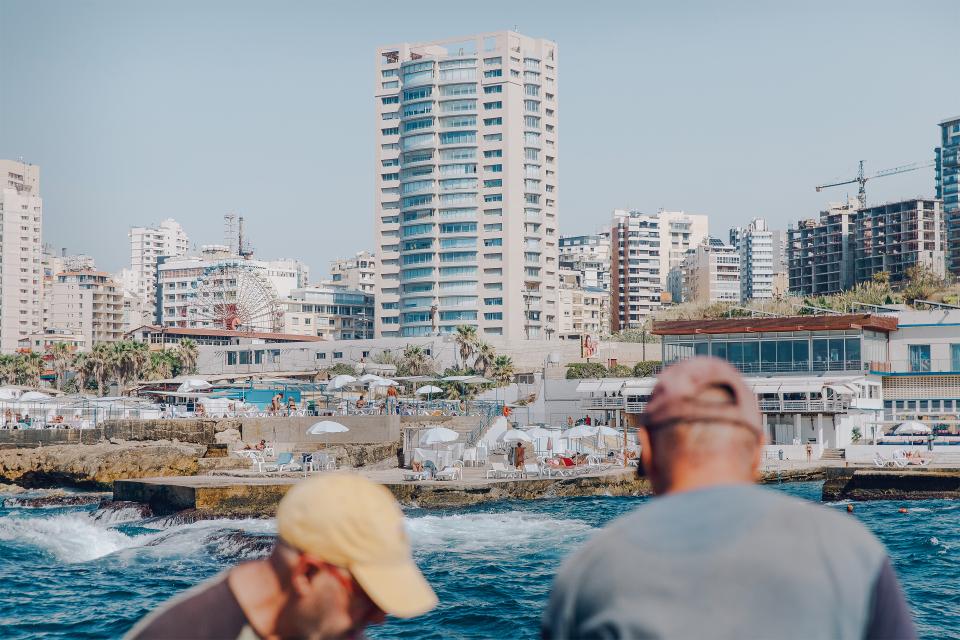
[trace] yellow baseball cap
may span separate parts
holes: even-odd
[[[402,618],[414,617],[432,610],[438,602],[436,595],[413,561],[404,525],[403,514],[393,496],[385,487],[357,475],[336,473],[320,476],[299,483],[290,489],[277,508],[277,525],[279,537],[294,548],[349,571],[374,603],[387,614]]]

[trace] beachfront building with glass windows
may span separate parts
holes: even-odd
[[[871,365],[872,373],[880,377],[883,385],[884,415],[885,425],[895,425],[907,420],[920,420],[933,425],[942,424],[954,432],[960,431],[957,422],[960,417],[960,310],[945,307],[925,310],[913,310],[901,309],[896,312],[898,327],[895,333],[890,334],[889,360]]]
[[[744,374],[748,384],[757,395],[769,441],[778,445],[814,445],[818,450],[844,447],[855,441],[857,433],[864,438],[871,437],[881,420],[882,402],[881,381],[870,371],[885,367],[889,359],[889,335],[898,328],[895,316],[851,314],[845,315],[745,318],[716,320],[655,322],[653,333],[661,336],[664,366],[700,355],[710,355],[725,359]],[[643,402],[639,394],[632,402]]]
[[[378,47],[375,84],[376,124],[376,310],[375,333],[378,337],[412,337],[451,333],[460,325],[475,325],[481,338],[530,339],[548,338],[556,334],[558,274],[558,53],[556,43],[506,30],[448,40]]]

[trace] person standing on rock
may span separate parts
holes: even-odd
[[[733,366],[718,358],[696,357],[667,368],[660,376],[640,421],[641,466],[657,497],[611,525],[565,562],[556,578],[541,627],[543,638],[691,638],[732,639],[770,637],[802,640],[821,638],[852,640],[881,638],[912,639],[917,636],[902,592],[883,545],[853,517],[755,485],[762,457],[764,430],[756,397]]]
[[[382,622],[386,614],[408,619],[425,613],[436,607],[437,597],[413,561],[400,507],[386,488],[354,474],[337,474],[313,478],[295,485],[282,500],[276,513],[278,542],[268,558],[244,563],[168,602],[141,621],[125,636],[132,640],[187,638],[201,640],[275,638],[348,638],[361,636],[365,627]]]

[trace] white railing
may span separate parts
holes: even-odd
[[[623,397],[612,396],[614,397],[592,397],[582,398],[580,402],[580,408],[587,410],[619,410],[624,408],[625,404]]]
[[[849,408],[849,402],[841,400],[789,400],[763,399],[759,401],[761,412],[772,413],[776,413],[780,412],[789,413],[832,413],[843,412]]]

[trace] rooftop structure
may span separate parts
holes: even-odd
[[[557,44],[507,30],[456,39],[378,47],[375,85],[377,164],[376,169],[377,301],[375,334],[386,337],[411,337],[450,333],[463,324],[476,326],[481,337],[536,339],[557,331],[558,129]]]
[[[373,295],[375,290],[376,258],[370,251],[360,251],[350,258],[338,258],[330,261],[330,277],[323,284],[348,288],[365,292]]]

